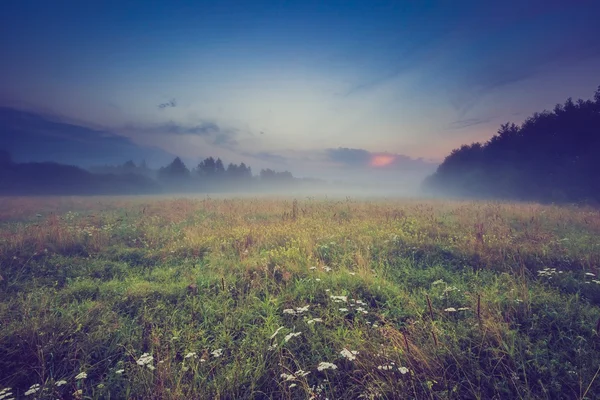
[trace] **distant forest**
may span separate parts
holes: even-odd
[[[35,163],[15,163],[8,152],[0,149],[0,194],[7,195],[81,195],[104,194],[153,194],[173,192],[223,192],[279,189],[302,184],[321,184],[319,180],[294,178],[290,172],[277,172],[270,169],[262,169],[257,177],[253,175],[250,167],[242,163],[238,165],[230,163],[226,168],[220,159],[207,158],[190,170],[178,156],[168,165],[157,170],[149,169],[144,161],[137,165],[132,161],[114,166],[109,165],[94,167],[87,170],[78,167],[51,162]]]
[[[422,187],[428,194],[483,198],[496,198],[548,202],[600,202],[600,86],[591,100],[579,100],[575,102],[570,98],[563,104],[556,105],[553,111],[536,112],[520,125],[509,123],[501,125],[498,133],[485,143],[475,143],[455,149],[445,159],[434,174],[425,180]]]

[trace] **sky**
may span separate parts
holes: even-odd
[[[256,172],[262,168],[291,171],[296,176],[369,179],[400,176],[422,177],[432,172],[450,151],[462,144],[488,140],[505,121],[520,123],[533,112],[548,109],[570,97],[590,99],[600,83],[600,2],[596,1],[381,1],[125,1],[7,0],[0,2],[0,142],[22,160],[50,159],[84,165],[146,159],[149,165],[161,164],[176,154],[192,165],[207,156],[221,157],[227,162],[246,162]]]

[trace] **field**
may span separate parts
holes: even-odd
[[[433,399],[600,398],[600,211],[591,208],[481,202],[299,198],[88,198],[0,198],[0,398],[79,399],[355,399],[429,398]]]

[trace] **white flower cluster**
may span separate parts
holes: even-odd
[[[147,353],[145,353],[135,362],[140,366],[146,366],[148,369],[153,370],[155,369],[154,365],[152,364],[153,360],[153,356]]]
[[[296,315],[300,315],[308,311],[310,305],[307,305],[303,307],[297,307],[294,309],[285,309],[283,310],[283,314]]]
[[[563,271],[557,271],[556,268],[550,268],[546,267],[546,268],[537,271],[538,276],[541,277],[546,277],[550,278],[555,275],[559,273],[563,273]]]
[[[351,351],[346,348],[343,348],[343,349],[340,353],[342,356],[350,361],[354,361],[359,353],[358,351]]]
[[[0,400],[14,400],[15,398],[13,397],[12,390],[10,387],[8,387],[1,390],[0,391]]]

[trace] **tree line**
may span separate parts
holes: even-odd
[[[229,163],[226,168],[221,159],[210,157],[203,160],[194,168],[190,170],[178,156],[169,164],[156,170],[149,168],[144,160],[139,165],[131,160],[121,165],[108,165],[93,167],[88,170],[78,167],[51,162],[33,163],[18,163],[13,161],[9,152],[0,149],[0,194],[17,194],[21,195],[38,194],[147,194],[174,191],[198,192],[219,191],[233,191],[272,188],[276,189],[294,184],[305,183],[319,183],[315,180],[294,178],[289,171],[279,172],[269,169],[262,169],[258,176],[254,176],[250,167],[243,162],[239,164]]]
[[[427,178],[423,185],[426,193],[484,198],[497,198],[551,202],[600,202],[600,86],[592,99],[573,101],[571,97],[563,104],[557,104],[552,111],[535,112],[520,125],[512,123],[504,123],[495,135],[485,143],[475,143],[453,150],[444,160],[433,175]]]

